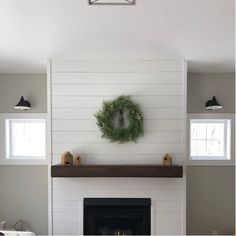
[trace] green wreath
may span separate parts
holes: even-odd
[[[104,101],[102,107],[95,115],[97,120],[97,124],[102,132],[102,137],[106,138],[113,142],[116,141],[122,143],[133,141],[135,142],[139,136],[143,134],[143,116],[141,111],[138,105],[132,102],[129,96],[122,95],[115,99],[111,101]],[[123,117],[126,116],[126,119]]]

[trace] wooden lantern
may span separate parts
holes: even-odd
[[[61,157],[61,165],[73,165],[73,155],[69,152],[67,151],[63,153]]]
[[[81,166],[81,157],[79,155],[75,158],[75,162],[77,166]]]
[[[166,153],[163,157],[163,165],[166,166],[171,166],[172,164],[172,156],[168,153]]]

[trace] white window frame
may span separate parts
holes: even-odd
[[[48,165],[49,163],[49,158],[48,152],[49,154],[48,141],[47,129],[48,125],[48,118],[47,114],[43,113],[1,113],[0,116],[0,140],[1,138],[0,147],[0,165]],[[34,119],[45,120],[46,130],[45,128],[46,145],[46,149],[45,158],[41,159],[36,158],[32,157],[15,159],[16,158],[9,158],[9,154],[7,148],[7,141],[8,143],[7,137],[7,133],[6,124],[6,120],[13,120],[16,119],[23,119],[21,120]]]
[[[191,153],[191,149],[190,152],[190,160],[230,160],[231,156],[230,154],[230,150],[231,142],[229,132],[231,132],[231,120],[229,119],[190,119],[190,130],[189,130],[191,133],[191,124],[195,124],[194,123],[198,124],[202,123],[203,124],[213,124],[211,123],[223,124],[224,126],[224,154],[221,156],[192,156]],[[190,150],[191,148],[191,141],[192,141],[190,136]]]
[[[186,134],[187,140],[186,142],[187,146],[187,157],[188,155],[187,161],[187,165],[190,166],[216,166],[220,165],[225,166],[229,166],[234,165],[235,161],[235,144],[234,146],[235,140],[235,131],[234,133],[235,127],[235,115],[232,113],[216,113],[212,114],[206,113],[197,114],[193,113],[189,113],[187,116],[187,136]],[[215,157],[210,157],[210,158],[205,160],[199,159],[200,160],[196,159],[202,157],[198,157],[195,159],[191,159],[190,154],[191,137],[190,130],[190,121],[193,120],[199,120],[199,121],[203,120],[208,120],[209,122],[214,121],[230,120],[230,129],[229,146],[230,150],[227,150],[227,151],[229,155],[229,159],[225,159],[223,160],[218,158],[217,156],[214,160],[210,160],[210,159]],[[228,137],[225,137],[225,142],[227,138]]]
[[[42,119],[36,118],[31,118],[17,119],[13,118],[15,119],[6,119],[5,122],[5,131],[6,137],[5,135],[6,143],[6,147],[7,159],[23,160],[25,159],[29,160],[33,160],[37,159],[40,160],[44,160],[46,157],[46,148],[43,156],[21,156],[13,155],[13,146],[14,144],[12,136],[12,125],[14,124],[27,123],[31,124],[36,123],[41,123],[45,124],[45,128],[44,132],[45,136],[45,148],[46,146],[46,120],[41,118]]]

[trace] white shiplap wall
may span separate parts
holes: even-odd
[[[49,72],[51,97],[52,141],[52,164],[60,163],[60,156],[64,151],[68,150],[75,154],[81,154],[83,164],[161,164],[163,154],[169,151],[174,157],[174,163],[183,164],[184,151],[185,97],[185,63],[180,61],[77,61],[52,61]],[[82,202],[84,197],[150,197],[152,201],[152,234],[184,234],[184,191],[185,179],[170,179],[104,178],[96,179],[82,178],[54,178],[52,184],[53,203],[52,208],[54,234],[83,234],[82,223]],[[135,102],[139,103],[144,114],[144,136],[139,139],[137,143],[119,144],[111,143],[102,137],[93,114],[100,108],[104,100],[114,98],[122,94],[130,95]]]

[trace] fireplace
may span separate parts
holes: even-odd
[[[84,235],[151,235],[151,199],[147,198],[84,198]]]

